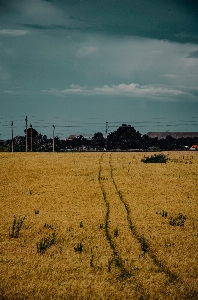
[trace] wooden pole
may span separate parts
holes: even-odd
[[[26,122],[26,153],[28,148],[27,143],[27,123],[28,119],[27,121],[27,115],[25,120]]]
[[[106,120],[106,135],[108,131],[108,122]]]
[[[32,124],[30,124],[31,132],[31,153],[32,151]]]
[[[53,153],[54,151],[54,134],[55,126],[53,124]]]
[[[13,133],[13,120],[11,124],[12,130],[12,152],[14,152],[14,146]]]

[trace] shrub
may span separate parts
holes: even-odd
[[[14,218],[12,226],[9,229],[9,236],[13,238],[18,238],[18,236],[24,221],[26,217],[27,216],[21,217],[19,215],[18,219],[15,215]]]
[[[171,217],[170,221],[170,225],[175,226],[184,226],[184,222],[185,223],[187,217],[184,215],[181,214],[183,213],[179,213],[177,217]]]
[[[155,154],[149,157],[146,157],[141,160],[141,162],[148,163],[166,163],[168,159],[164,154],[159,154],[157,155]]]
[[[37,244],[37,252],[42,254],[55,243],[56,236],[56,232],[55,231],[50,235],[48,235],[48,236],[41,239]]]
[[[77,243],[79,244],[75,247],[74,248],[75,252],[80,252],[81,253],[83,249],[83,246],[81,241],[80,243]]]

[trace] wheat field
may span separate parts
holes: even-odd
[[[183,300],[198,299],[198,192],[198,152],[163,152],[169,159],[166,164],[146,164],[140,161],[147,153],[120,152],[102,153],[0,153],[1,172],[0,177],[0,299],[140,299],[178,299]],[[15,220],[24,220],[17,236],[13,235]],[[44,240],[49,242],[45,249],[42,243]]]

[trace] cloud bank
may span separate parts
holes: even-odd
[[[188,56],[186,57],[189,58],[198,58],[198,50],[190,52]]]
[[[182,90],[170,88],[162,87],[157,87],[149,85],[141,85],[134,83],[129,84],[121,83],[122,84],[108,86],[110,85],[104,85],[101,87],[97,87],[89,88],[86,86],[81,86],[72,84],[69,88],[62,90],[52,88],[52,89],[48,90],[44,90],[41,92],[45,93],[49,93],[52,94],[56,96],[63,96],[69,94],[92,95],[112,95],[116,96],[117,95],[121,96],[134,97],[157,97],[162,96],[160,97],[167,96],[172,97],[179,96],[187,94],[187,93],[182,91]]]

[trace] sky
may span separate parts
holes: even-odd
[[[187,132],[198,131],[198,0],[63,0],[0,0],[0,139],[11,139],[11,122],[13,121],[14,136],[24,135],[26,115],[30,124],[40,133],[50,138],[53,132],[53,125],[55,125],[55,135],[64,138],[72,134],[93,134],[99,132],[105,133],[107,121],[109,133],[114,131],[124,123],[132,126],[142,134],[152,131],[183,131]]]

